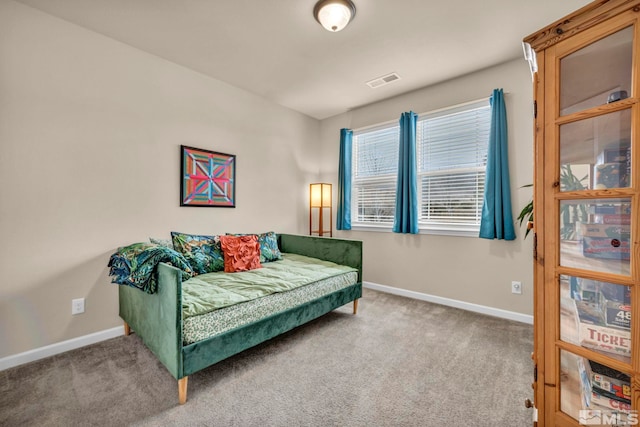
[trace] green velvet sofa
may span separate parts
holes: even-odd
[[[149,294],[128,286],[119,286],[119,315],[124,320],[125,336],[133,330],[178,381],[179,403],[185,404],[187,396],[187,384],[188,376],[242,351],[252,347],[323,315],[341,306],[353,301],[355,315],[358,301],[362,294],[362,241],[283,234],[277,236],[281,252],[304,255],[352,267],[358,270],[358,283],[304,304],[193,344],[183,345],[182,326],[182,284],[179,270],[167,264],[158,264],[158,289],[156,293]]]

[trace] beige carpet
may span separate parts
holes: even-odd
[[[516,427],[531,425],[531,410],[524,408],[523,401],[531,396],[531,376],[532,326],[364,289],[357,316],[351,314],[351,305],[343,307],[315,321],[191,376],[187,405],[177,404],[177,382],[143,345],[137,336],[121,337],[32,363],[0,372],[0,425],[5,426],[325,426],[432,426]]]

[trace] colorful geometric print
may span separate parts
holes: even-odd
[[[235,156],[191,147],[181,146],[182,158],[181,171],[181,206],[235,207]]]

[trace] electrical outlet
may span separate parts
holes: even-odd
[[[72,302],[72,315],[84,313],[85,309],[85,300],[84,298],[81,298],[77,299],[73,299]]]
[[[522,283],[518,281],[512,281],[511,286],[511,290],[513,294],[522,294]]]

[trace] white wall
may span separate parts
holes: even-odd
[[[525,314],[532,315],[532,237],[523,240],[524,227],[515,241],[492,241],[478,238],[426,235],[402,235],[388,232],[338,231],[335,236],[357,239],[364,241],[364,280],[375,283]],[[355,129],[392,120],[398,120],[402,112],[411,110],[419,114],[490,96],[494,88],[504,88],[509,130],[509,158],[514,219],[531,197],[531,188],[519,188],[533,181],[532,85],[527,63],[522,58],[453,80],[360,108],[322,121],[321,128],[322,160],[321,168],[323,179],[336,185],[339,150],[339,129],[344,127]],[[523,281],[523,295],[511,295],[511,280]]]
[[[319,122],[228,85],[12,1],[1,0],[0,9],[0,233],[4,240],[0,248],[0,358],[120,325],[116,285],[110,284],[106,267],[110,254],[119,246],[146,239],[150,236],[168,237],[171,230],[206,234],[246,231],[306,232],[307,219],[307,184],[318,179],[317,163]],[[179,207],[179,144],[189,145],[237,155],[237,205],[236,209]],[[86,314],[70,315],[72,298],[86,297]]]
[[[424,112],[488,96],[493,88],[503,87],[507,93],[514,214],[528,201],[531,191],[518,188],[532,181],[531,85],[526,62],[520,59],[478,73],[381,102],[319,122],[228,85],[12,1],[0,0],[0,232],[5,241],[0,247],[0,358],[118,326],[117,286],[109,283],[106,265],[110,254],[119,246],[157,236],[167,238],[171,230],[199,233],[271,230],[306,233],[308,184],[320,178],[336,184],[340,127],[358,128],[398,118],[402,111]],[[350,231],[336,232],[337,236],[364,240],[364,280],[531,315],[532,285],[531,239],[506,242],[473,238]],[[179,207],[179,144],[237,154],[237,209]],[[71,298],[86,297],[86,314],[70,315]],[[517,279],[524,283],[524,296],[510,295],[510,282]]]

